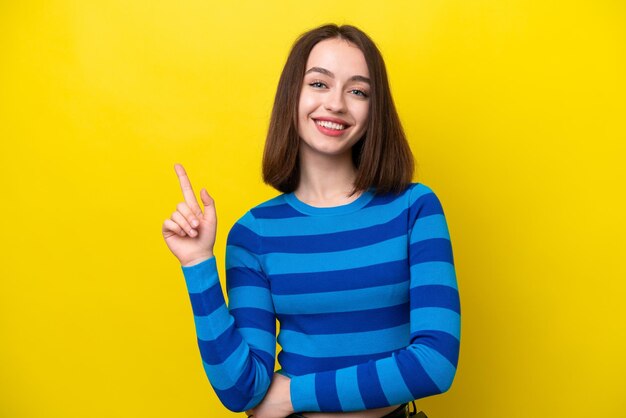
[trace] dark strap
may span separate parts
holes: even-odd
[[[407,417],[426,418],[428,418],[426,414],[422,411],[418,411],[416,406],[415,401],[411,401],[412,409],[407,406]]]
[[[388,414],[382,417],[383,418],[406,418],[407,404],[403,404]]]

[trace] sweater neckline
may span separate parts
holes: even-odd
[[[302,201],[296,196],[294,192],[290,193],[284,195],[287,203],[300,212],[308,215],[317,216],[325,216],[346,214],[357,211],[362,208],[371,201],[374,196],[373,188],[363,192],[358,198],[351,202],[343,205],[328,207],[320,207],[312,206]]]

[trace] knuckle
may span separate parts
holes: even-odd
[[[187,207],[185,203],[183,202],[181,202],[177,204],[177,210],[183,213],[186,211]]]
[[[172,220],[182,227],[183,226],[187,223],[186,219],[184,218],[180,212],[175,212],[172,218]]]

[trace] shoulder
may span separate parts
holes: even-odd
[[[436,197],[434,190],[426,184],[417,182],[418,183],[411,183],[408,188],[410,192],[411,198],[414,201],[424,196],[432,195]]]
[[[259,220],[262,219],[275,217],[275,214],[281,210],[286,204],[284,194],[281,194],[256,205],[247,211],[237,220],[233,226],[233,229],[238,229],[239,227],[243,227],[258,234],[260,231]]]
[[[261,230],[257,219],[258,211],[261,208],[271,206],[280,195],[265,202],[259,204],[250,209],[237,219],[230,229],[227,238],[227,247],[240,247],[253,252],[257,253],[261,251],[260,239],[261,235]]]
[[[409,207],[415,205],[417,201],[434,200],[438,200],[436,195],[433,189],[423,183],[414,182],[416,183],[410,183],[404,190],[399,193],[395,193],[377,194],[375,200],[378,204],[385,203],[403,204]]]
[[[439,198],[432,188],[422,183],[412,183],[409,187],[409,211],[412,218],[422,217],[434,214],[443,214],[443,209]]]
[[[285,194],[280,194],[251,208],[247,213],[254,217],[254,218],[261,219],[269,216],[287,205]]]

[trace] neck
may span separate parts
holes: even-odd
[[[310,205],[319,207],[340,205],[349,203],[359,197],[360,193],[358,192],[351,196],[356,178],[356,169],[353,164],[350,152],[335,156],[311,154],[300,152],[300,179],[295,194],[300,200]]]

